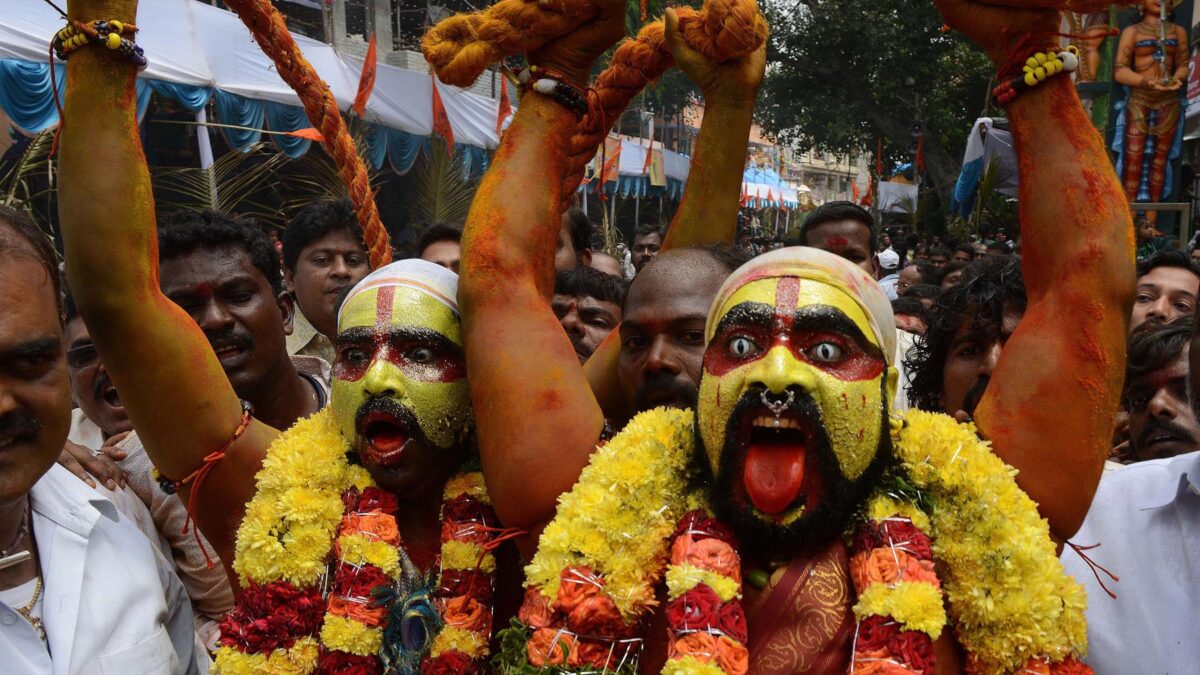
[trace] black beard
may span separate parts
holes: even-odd
[[[881,435],[875,456],[860,476],[853,480],[845,477],[834,453],[818,407],[810,395],[795,387],[790,388],[796,395],[790,411],[807,417],[813,428],[813,441],[807,452],[812,453],[823,482],[822,496],[816,507],[805,511],[803,515],[788,525],[773,523],[760,517],[741,485],[744,473],[745,449],[741,447],[739,423],[748,411],[761,408],[763,387],[751,389],[738,402],[727,421],[725,442],[717,474],[713,477],[706,449],[696,424],[695,444],[698,464],[702,469],[699,479],[710,486],[710,501],[717,516],[733,528],[742,543],[743,551],[748,557],[762,561],[776,561],[790,559],[802,553],[825,546],[843,534],[849,522],[894,460],[890,432],[885,383],[880,384],[884,392],[880,423]]]

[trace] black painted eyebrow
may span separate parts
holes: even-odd
[[[391,326],[386,331],[389,341],[402,340],[423,341],[440,345],[453,350],[460,350],[460,347],[444,335],[432,329],[413,326]],[[357,343],[374,340],[377,333],[375,329],[363,326],[359,326],[347,329],[338,334],[337,341],[339,345],[345,342],[352,342]]]
[[[840,310],[832,306],[824,305],[810,305],[798,309],[794,315],[794,327],[838,333],[846,335],[855,341],[867,352],[877,356],[881,355],[881,349],[868,340],[860,328]],[[740,303],[727,312],[718,325],[713,335],[719,334],[733,324],[749,324],[764,328],[769,328],[774,325],[775,307],[762,303],[748,301]]]
[[[734,306],[722,317],[714,331],[714,336],[721,333],[734,324],[749,324],[763,328],[770,328],[774,322],[775,308],[764,303],[746,301]]]

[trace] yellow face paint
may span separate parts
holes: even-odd
[[[884,377],[888,380],[889,392],[894,390],[896,371],[885,367],[871,323],[859,304],[836,286],[795,276],[754,280],[733,292],[715,314],[716,328],[706,352],[698,406],[699,431],[714,473],[719,470],[733,411],[748,392],[766,390],[773,400],[782,401],[790,387],[810,397],[820,411],[820,419],[844,478],[857,479],[874,460],[881,438],[881,411],[885,410]],[[795,519],[803,509],[795,509],[790,513],[776,514],[780,523]],[[760,407],[751,414],[772,417],[768,408]]]
[[[420,291],[401,285],[367,290],[349,299],[339,321],[338,358],[333,370],[332,408],[335,419],[346,438],[355,439],[358,435],[357,423],[362,405],[375,398],[390,398],[411,413],[428,441],[437,448],[449,448],[462,442],[472,426],[472,415],[462,350],[462,336],[458,317],[449,307]]]

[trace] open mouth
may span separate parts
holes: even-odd
[[[788,410],[778,414],[765,407],[755,406],[743,413],[738,426],[740,447],[744,450],[743,471],[743,485],[750,500],[758,511],[776,517],[796,507],[814,507],[819,496],[820,474],[815,461],[813,426],[807,417],[794,410]]]
[[[110,385],[103,390],[101,394],[101,400],[113,408],[122,408],[122,402],[116,388]]]
[[[363,460],[368,464],[381,467],[391,466],[399,461],[411,437],[409,427],[402,419],[390,413],[381,411],[373,411],[364,415],[358,424],[358,432],[366,446],[362,449]]]

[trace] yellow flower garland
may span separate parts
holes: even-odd
[[[1015,484],[1014,471],[991,452],[989,443],[978,439],[973,425],[961,425],[944,415],[910,410],[898,435],[897,455],[914,486],[928,493],[936,505],[929,517],[934,553],[944,571],[941,577],[956,631],[965,650],[974,658],[977,673],[1014,673],[1031,658],[1046,658],[1053,662],[1086,653],[1085,592],[1059,564],[1047,522],[1040,516],[1035,503]]]
[[[868,520],[904,517],[930,536],[955,631],[978,673],[1011,673],[1036,658],[1056,662],[1083,655],[1086,649],[1085,597],[1081,587],[1061,569],[1046,524],[1034,504],[1014,482],[1015,471],[998,459],[970,425],[961,425],[944,415],[911,410],[894,432],[894,444],[902,474],[935,505],[929,514],[891,494],[874,494],[863,509]],[[611,442],[597,451],[571,491],[560,498],[558,512],[541,537],[536,555],[526,570],[526,585],[538,587],[548,599],[556,597],[561,572],[569,567],[588,566],[604,580],[604,591],[630,621],[653,603],[654,587],[662,577],[673,518],[697,504],[693,495],[684,494],[692,457],[691,413],[656,409],[638,416]],[[855,614],[892,616],[908,630],[920,630],[935,638],[948,623],[940,592],[933,584],[904,582],[873,586],[857,600]],[[704,581],[720,593],[721,582],[683,568],[667,572],[671,598]],[[663,672],[671,675],[721,673],[719,666],[685,658],[671,661]]]
[[[636,416],[616,438],[596,450],[573,490],[559,497],[557,515],[541,534],[537,552],[526,570],[526,586],[537,586],[547,598],[556,598],[562,569],[585,566],[604,577],[604,591],[628,622],[637,618],[654,602],[653,585],[660,578],[667,559],[666,543],[682,513],[693,445],[692,412],[660,408]]]

